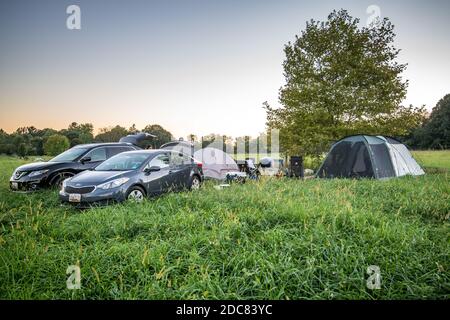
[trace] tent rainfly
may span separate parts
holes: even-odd
[[[317,177],[322,178],[371,178],[380,179],[410,175],[423,175],[424,172],[414,159],[405,145],[393,138],[380,136],[357,135],[344,138],[335,143],[331,148],[326,158],[317,173]]]

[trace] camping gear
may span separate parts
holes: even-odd
[[[279,176],[282,174],[281,170],[282,160],[278,159],[277,160],[273,158],[269,157],[263,157],[259,162],[259,170],[262,176]]]
[[[247,178],[247,174],[244,172],[231,172],[226,174],[226,182],[229,183],[235,182],[240,183],[245,183]]]
[[[289,168],[289,177],[300,178],[304,178],[304,174],[303,157],[301,156],[292,156],[290,157]]]
[[[194,155],[194,159],[201,161],[203,165],[202,167],[204,176],[211,179],[222,180],[226,179],[226,174],[232,172],[239,172],[239,167],[230,155],[222,151],[222,150],[210,147],[206,147],[195,152]]]
[[[274,166],[274,159],[267,157],[260,159],[260,164],[261,168],[269,168]]]
[[[220,190],[230,187],[230,184],[222,184],[214,186],[215,189]]]
[[[329,153],[317,173],[317,177],[324,178],[372,178],[379,179],[403,176],[406,175],[423,175],[424,171],[422,169],[413,158],[406,146],[400,142],[390,137],[362,135],[357,135],[344,138],[334,144],[331,148]]]
[[[246,159],[248,160],[240,160],[238,161],[239,171],[246,173],[249,179],[256,180],[260,178],[261,173],[259,169],[259,166],[255,166],[255,165],[252,159],[248,158]]]

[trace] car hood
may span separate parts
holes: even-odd
[[[67,185],[79,187],[83,186],[92,185],[98,185],[103,183],[109,181],[126,176],[131,171],[97,171],[93,170],[91,171],[84,171],[78,174],[71,178],[67,181]]]
[[[32,171],[48,169],[60,163],[54,162],[36,162],[34,163],[26,164],[21,166],[16,169],[18,171]]]

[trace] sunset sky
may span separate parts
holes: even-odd
[[[382,17],[389,17],[396,27],[397,38],[395,45],[402,50],[399,61],[410,63],[403,77],[411,82],[405,104],[424,105],[430,110],[442,96],[450,92],[450,18],[450,1],[290,1],[233,0],[135,1],[11,1],[0,1],[0,127],[10,133],[20,126],[64,128],[72,121],[93,123],[96,129],[117,124],[128,127],[135,123],[138,128],[157,122],[178,137],[193,133],[199,135],[211,133],[227,134],[232,136],[253,135],[263,131],[265,126],[265,113],[261,105],[266,100],[273,106],[278,105],[278,91],[284,81],[282,70],[283,46],[303,30],[308,19],[324,20],[333,9],[345,8],[364,25],[370,15],[365,11],[369,5],[379,5]],[[81,7],[81,30],[66,29],[67,5],[76,4]]]

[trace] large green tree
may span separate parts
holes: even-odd
[[[279,99],[282,106],[277,109],[265,104],[268,128],[280,130],[280,143],[285,152],[292,154],[318,154],[327,149],[329,143],[344,136],[358,133],[392,135],[396,136],[405,134],[413,127],[417,126],[423,118],[423,108],[405,107],[401,105],[406,95],[408,82],[402,80],[401,74],[406,68],[406,64],[400,64],[396,61],[399,51],[393,45],[395,34],[391,23],[386,17],[377,26],[359,27],[359,20],[350,16],[346,10],[332,11],[325,22],[310,20],[306,25],[306,29],[284,48],[286,58],[283,65],[286,84],[280,90]]]

